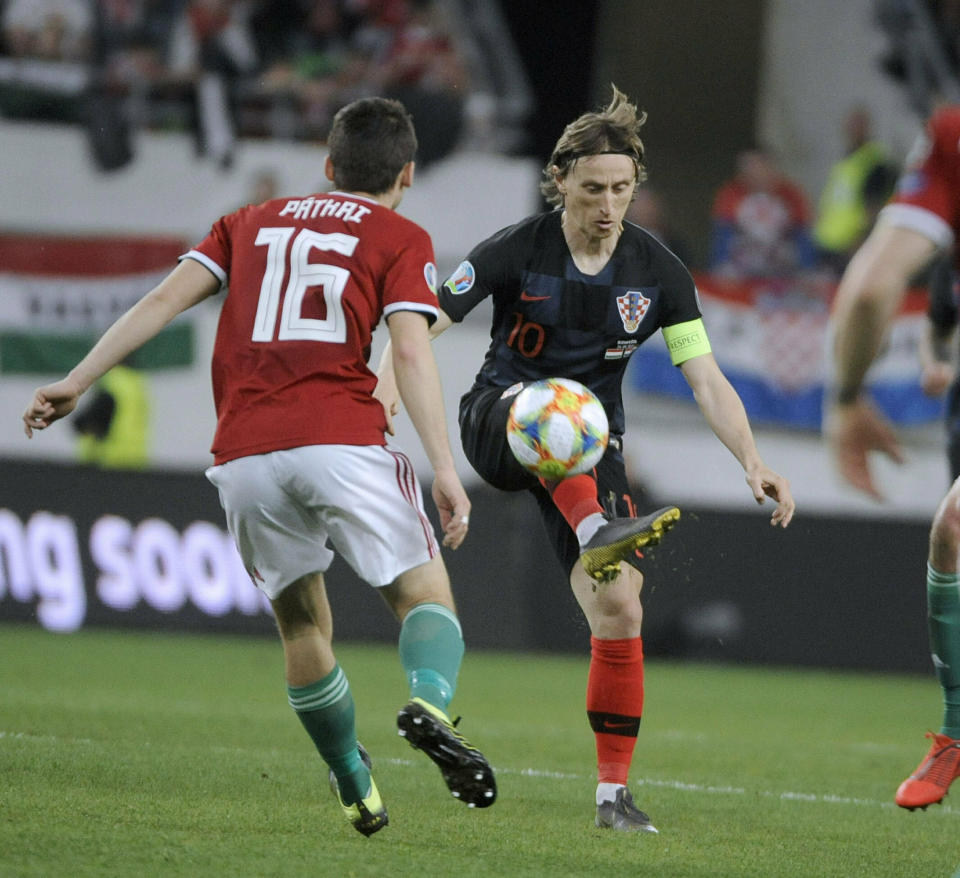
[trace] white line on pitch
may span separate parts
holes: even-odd
[[[835,804],[890,809],[896,807],[894,802],[830,794],[803,793],[794,791],[750,790],[742,787],[706,785],[681,781],[646,778],[634,778],[631,782],[638,786],[660,787],[685,792],[715,795],[752,795],[789,802]],[[530,768],[519,769],[495,768],[497,775],[514,775],[545,778],[557,780],[588,781],[592,782],[593,778],[579,774]],[[4,731],[0,729],[0,739],[18,740],[38,742],[55,742],[64,740],[58,736]],[[385,758],[378,761],[395,765],[408,766],[419,765],[419,761],[394,758]],[[929,812],[952,816],[960,814],[960,809],[955,809],[948,805],[942,805]],[[88,744],[95,743],[90,739],[74,737],[69,743]],[[240,748],[214,748],[233,751]]]
[[[848,805],[889,809],[897,807],[893,801],[880,801],[872,799],[831,794],[820,794],[785,791],[761,790],[753,791],[742,787],[730,786],[705,785],[680,781],[645,778],[633,778],[631,783],[641,786],[658,787],[701,794],[722,795],[752,795],[789,802]],[[593,781],[592,777],[577,774],[528,768],[519,769],[495,768],[496,775],[516,775],[560,780]],[[941,805],[928,813],[940,813],[946,815],[960,815],[960,809],[954,809],[949,805]],[[403,759],[385,759],[381,761],[404,766],[414,765],[415,761]]]

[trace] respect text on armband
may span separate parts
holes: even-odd
[[[670,339],[668,343],[669,350],[673,353],[677,353],[689,348],[702,344],[704,340],[703,332],[697,331],[692,331],[683,335]]]

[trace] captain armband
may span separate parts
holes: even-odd
[[[694,357],[706,354],[712,351],[703,322],[701,318],[691,320],[662,328],[662,334],[670,354],[672,363],[676,366]]]

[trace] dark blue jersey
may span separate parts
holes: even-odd
[[[518,382],[563,376],[580,381],[596,394],[605,407],[612,434],[623,434],[624,420],[621,385],[629,357],[642,342],[660,328],[701,318],[694,282],[684,265],[651,234],[627,221],[610,261],[598,275],[586,275],[575,266],[561,227],[561,211],[557,210],[531,217],[501,231],[476,246],[442,286],[438,295],[440,307],[454,322],[460,322],[481,300],[491,296],[494,310],[490,346],[473,388],[508,387]]]

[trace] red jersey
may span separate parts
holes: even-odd
[[[218,326],[212,360],[212,383],[218,423],[212,447],[216,465],[238,457],[313,444],[383,445],[386,422],[381,404],[371,396],[377,379],[367,365],[373,332],[381,317],[402,309],[420,312],[432,323],[437,317],[436,270],[431,239],[420,226],[368,198],[336,192],[295,199],[281,198],[241,209],[220,219],[205,239],[183,257],[198,260],[228,286]]]
[[[952,106],[936,111],[928,121],[925,132],[908,157],[905,170],[888,205],[881,212],[882,221],[901,227],[910,228],[924,235],[941,247],[949,247],[960,233],[960,106]]]

